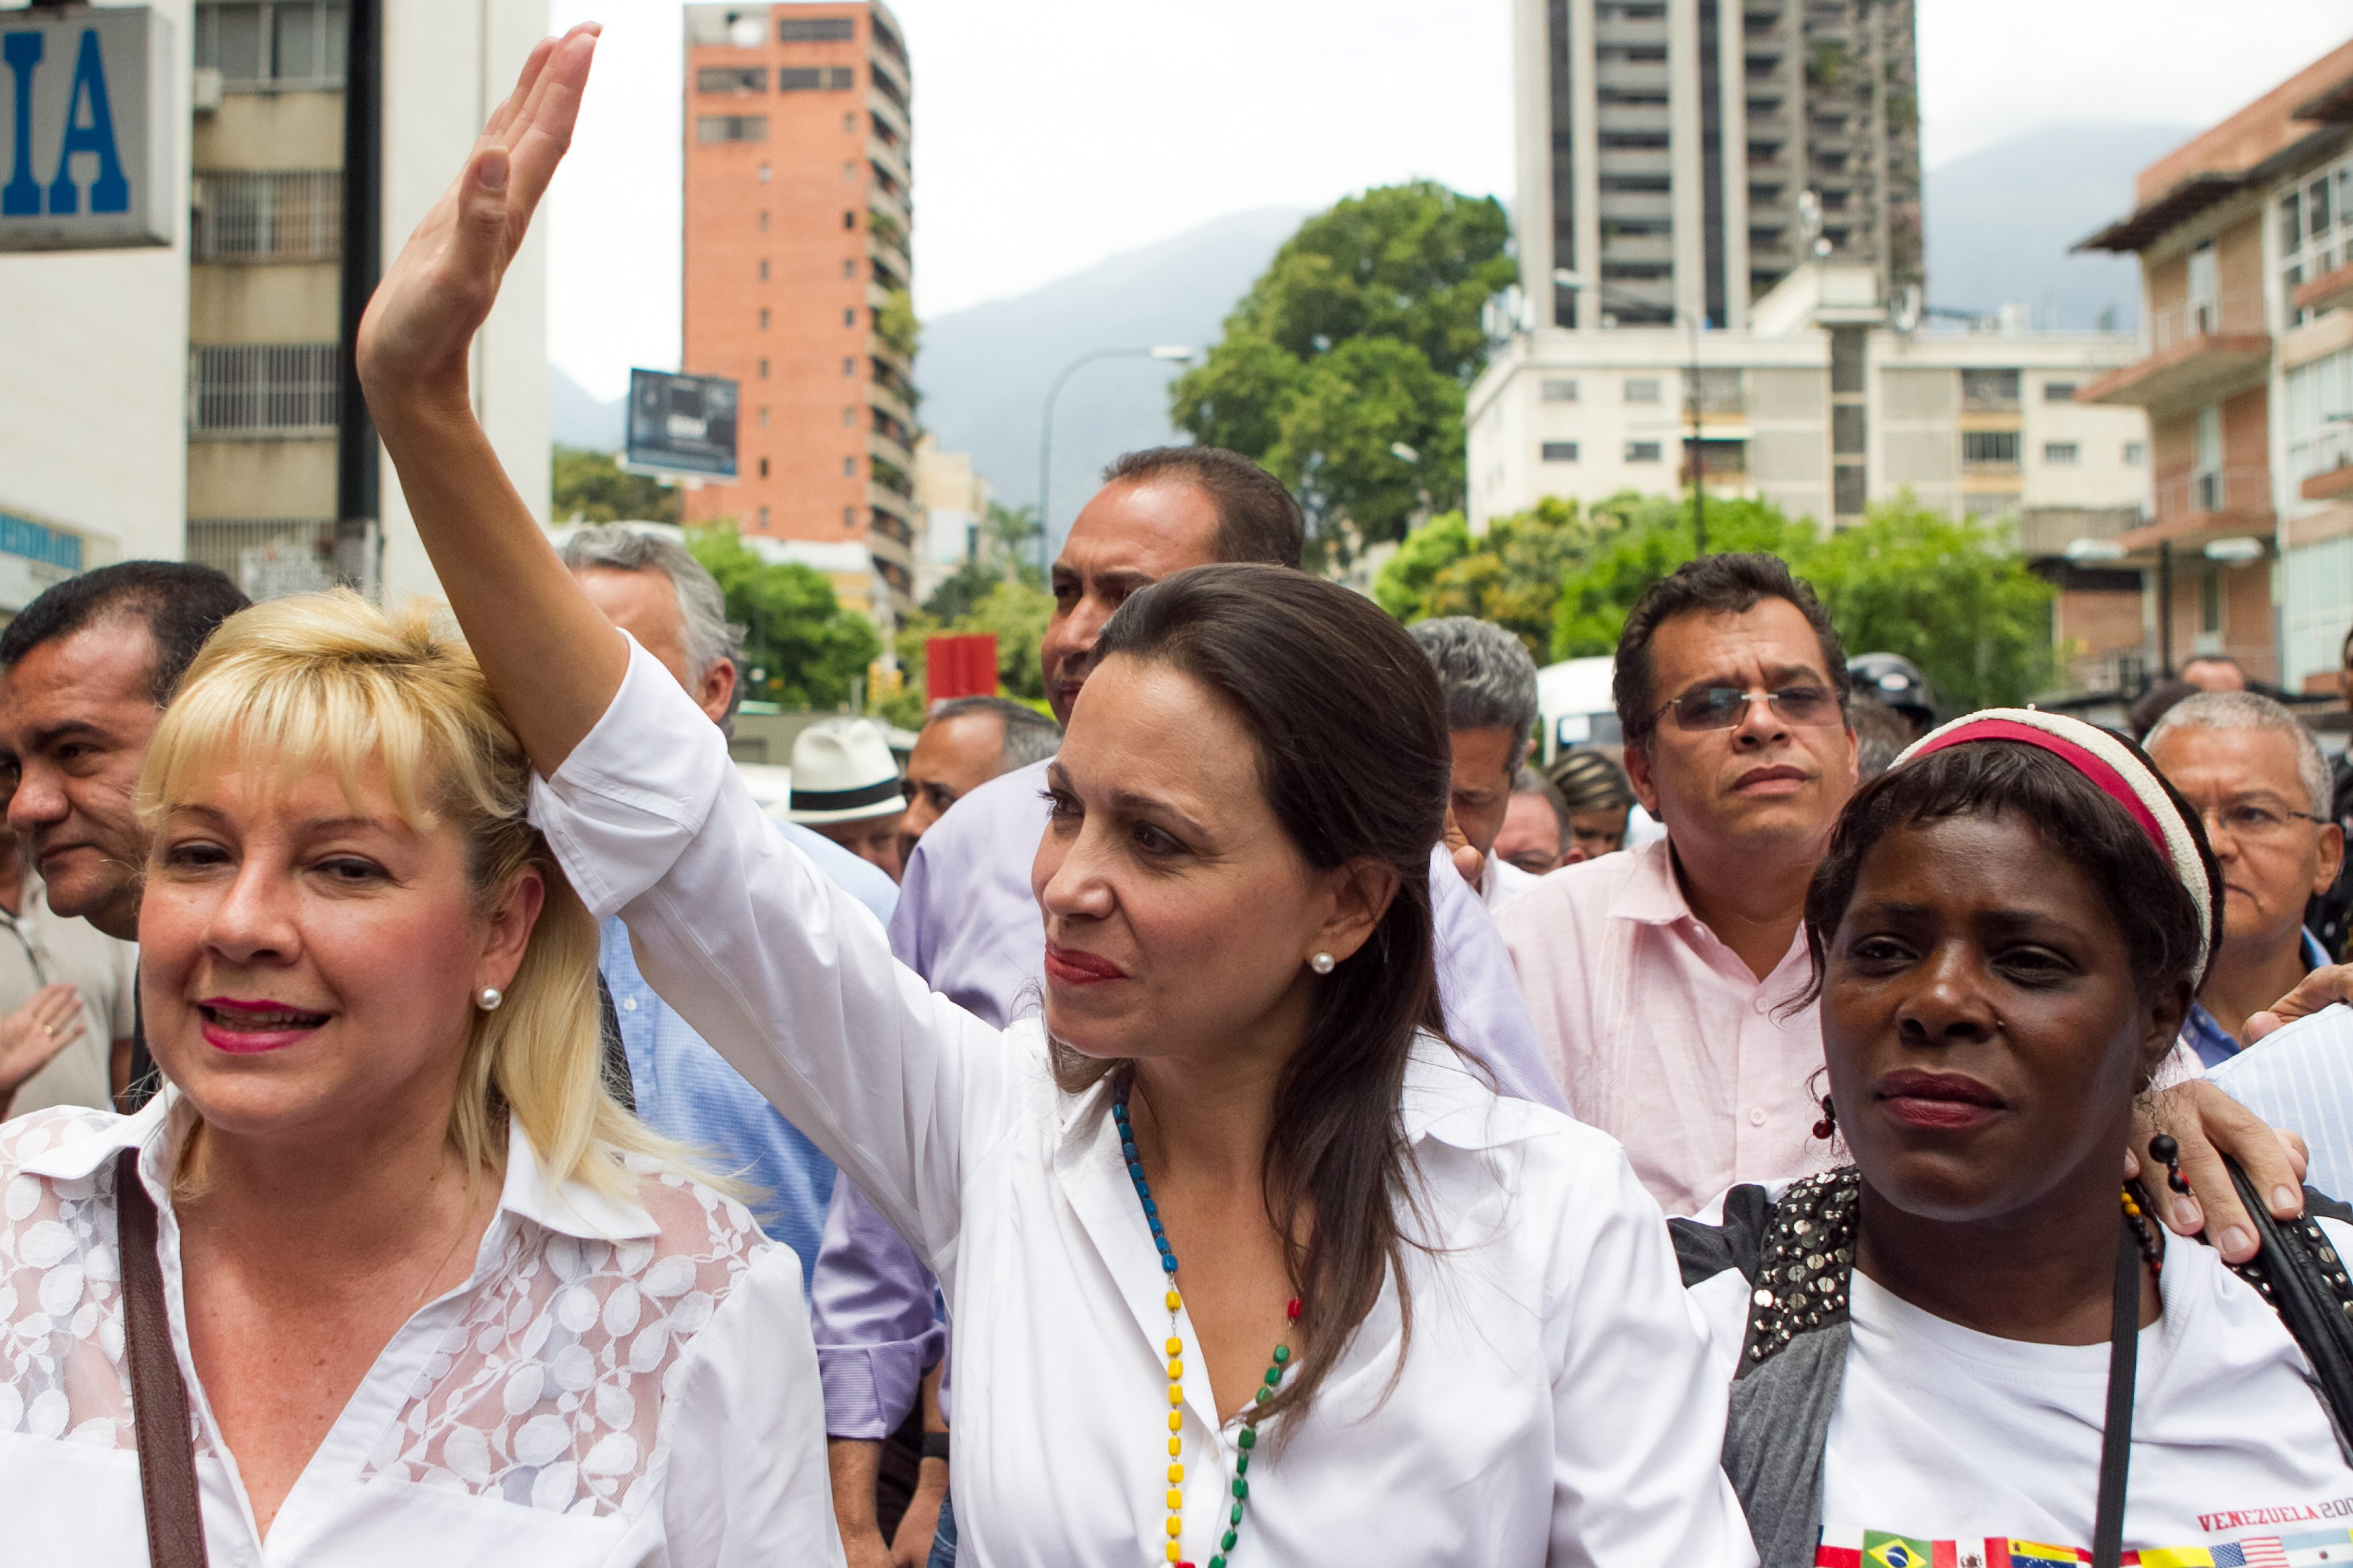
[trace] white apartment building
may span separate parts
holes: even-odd
[[[2008,330],[1917,331],[1891,323],[1870,268],[1805,264],[1753,307],[1749,330],[1695,333],[1655,327],[1588,331],[1537,327],[1503,345],[1471,391],[1467,408],[1470,519],[1474,528],[1551,496],[1592,502],[1627,490],[1670,494],[1688,488],[1694,459],[1710,495],[1767,499],[1793,516],[1851,523],[1871,504],[1905,494],[1939,511],[2011,518],[2030,552],[2059,554],[2074,537],[2107,537],[2137,521],[2148,496],[2147,423],[2138,410],[2076,402],[2075,389],[2137,355],[2130,334]]]

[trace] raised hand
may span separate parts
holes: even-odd
[[[416,229],[381,280],[363,318],[357,346],[357,369],[379,426],[396,424],[405,407],[467,403],[469,350],[497,297],[506,269],[522,242],[535,209],[569,144],[600,28],[591,22],[538,44],[530,54],[512,95],[496,110],[452,184]]]

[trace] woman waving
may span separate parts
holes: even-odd
[[[1366,600],[1281,568],[1200,567],[1136,594],[1112,622],[1050,779],[1052,814],[1032,871],[1049,939],[1042,1016],[999,1036],[894,965],[881,929],[763,826],[708,721],[581,596],[499,469],[469,407],[465,353],[567,139],[595,43],[586,29],[542,47],[442,205],[414,237],[372,304],[359,360],[372,406],[443,583],[538,772],[533,815],[592,907],[626,917],[646,973],[669,1001],[845,1170],[935,1268],[951,1301],[959,1378],[955,1442],[959,1533],[989,1563],[1744,1564],[1751,1548],[1716,1458],[1724,1413],[1656,1212],[1608,1139],[1493,1090],[1445,1041],[1436,995],[1426,869],[1447,800],[1447,739],[1435,684],[1411,640]]]

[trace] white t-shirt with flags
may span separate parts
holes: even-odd
[[[1955,1325],[1897,1298],[1857,1271],[1851,1293],[1852,1339],[1824,1459],[1823,1531],[1816,1568],[2023,1568],[2029,1564],[2088,1563],[2094,1525],[2109,1345],[2062,1346],[2004,1340]],[[2145,1568],[2233,1568],[2239,1564],[2353,1564],[2353,1475],[2300,1352],[2273,1308],[2205,1247],[2168,1237],[2161,1281],[2162,1316],[2140,1334],[2123,1563]],[[1748,1282],[1730,1269],[1692,1289],[1727,1377],[1740,1352],[1748,1303]],[[2323,1220],[2333,1244],[2353,1255],[2353,1228]]]

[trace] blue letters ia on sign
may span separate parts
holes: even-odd
[[[90,184],[90,209],[94,215],[129,211],[130,187],[121,165],[101,52],[96,29],[83,29],[68,100],[58,166],[47,191],[47,210],[54,215],[79,212],[79,191],[73,178],[72,161],[77,153],[90,153],[97,161],[96,174]],[[29,31],[7,34],[0,42],[0,54],[14,79],[14,163],[10,179],[0,189],[0,216],[33,216],[41,210],[40,188],[31,171],[31,112],[34,78],[43,54],[43,34]]]

